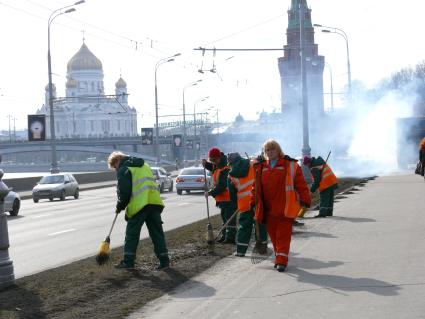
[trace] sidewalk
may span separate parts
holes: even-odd
[[[324,318],[328,319],[355,318],[425,318],[425,239],[425,184],[423,178],[413,175],[396,175],[376,178],[357,190],[341,197],[335,205],[334,217],[322,219],[305,218],[305,227],[295,229],[287,272],[279,273],[275,270],[271,259],[253,266],[248,258],[228,257],[197,277],[193,278],[173,292],[152,302],[129,317],[133,319],[144,318],[183,318],[187,319],[204,318]]]

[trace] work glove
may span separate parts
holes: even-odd
[[[302,207],[306,208],[310,208],[311,205],[307,203],[301,201],[300,204]]]
[[[202,165],[204,168],[207,162],[207,160],[206,159],[202,159]]]

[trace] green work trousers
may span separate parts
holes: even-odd
[[[154,247],[154,251],[162,266],[163,265],[169,265],[169,260],[168,251],[166,246],[165,237],[162,225],[161,212],[158,210],[145,210],[147,211],[140,212],[127,221],[124,249],[124,262],[129,265],[134,265],[135,261],[137,248],[140,238],[141,228],[145,222]]]
[[[227,226],[225,230],[223,230],[222,234],[226,240],[235,240],[236,232],[236,214],[230,221]],[[234,213],[236,209],[233,207],[229,205],[221,205],[220,210],[221,217],[223,222],[223,225],[231,218]]]
[[[319,215],[324,216],[331,216],[333,215],[334,195],[334,187],[330,187],[320,192],[320,202]]]
[[[255,229],[254,211],[250,210],[239,214],[239,226],[237,230],[236,252],[240,254],[245,254],[248,248],[253,228]],[[264,224],[259,224],[259,234],[255,233],[255,237],[257,241],[259,241],[267,243],[267,230]]]

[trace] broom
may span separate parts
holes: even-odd
[[[207,232],[206,236],[207,244],[213,247],[215,240],[212,226],[210,222],[209,206],[208,197],[204,197],[206,198],[207,216],[208,223],[207,226]],[[204,168],[204,178],[205,192],[208,191],[206,172],[205,166]]]
[[[95,258],[98,265],[102,265],[108,261],[109,260],[110,252],[110,236],[115,223],[118,215],[118,213],[116,213],[111,227],[108,235],[105,239],[101,244]]]

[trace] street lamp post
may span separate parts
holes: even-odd
[[[158,112],[158,103],[157,82],[157,71],[160,65],[170,62],[174,61],[174,58],[181,55],[181,53],[178,53],[174,55],[169,57],[163,58],[158,61],[155,66],[155,117],[155,121],[156,125],[155,130],[155,142],[154,146],[155,152],[155,156],[158,164],[160,162],[159,145],[159,133]]]
[[[349,46],[348,37],[346,33],[346,32],[341,29],[334,27],[324,26],[320,24],[314,24],[315,27],[325,28],[327,29],[322,29],[323,34],[324,33],[334,33],[339,35],[344,38],[344,39],[346,43],[347,66],[347,76],[349,96],[351,96],[352,83],[351,78],[351,70],[349,52]]]
[[[196,150],[195,155],[195,159],[199,158],[198,157],[198,151],[196,143],[196,106],[197,104],[206,100],[210,97],[208,96],[201,98],[195,101],[194,104],[194,114],[193,112],[194,120],[194,146]]]
[[[301,75],[302,101],[303,127],[303,139],[302,156],[311,156],[311,149],[309,145],[309,127],[308,100],[307,83],[306,64],[305,45],[304,22],[304,12],[305,8],[304,6],[304,2],[300,2],[299,9],[300,36],[300,59]]]
[[[186,117],[185,98],[185,90],[190,87],[198,85],[198,83],[202,81],[202,79],[200,79],[198,80],[190,83],[185,86],[184,85],[182,97],[183,97],[183,159],[185,162],[186,158],[186,142],[187,138],[186,121]]]
[[[57,162],[56,142],[55,133],[54,113],[53,104],[53,94],[52,71],[51,63],[50,42],[50,28],[52,23],[55,18],[61,15],[72,12],[76,11],[76,9],[71,7],[84,3],[86,1],[82,0],[74,3],[74,4],[59,8],[53,11],[50,15],[48,21],[48,74],[49,103],[50,117],[50,128],[51,150],[51,158],[52,156],[51,170],[50,168],[51,173],[59,173],[59,168]],[[61,11],[65,9],[68,10]]]

